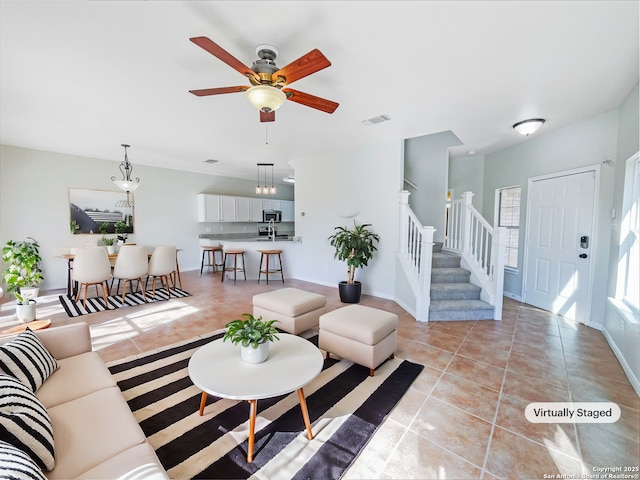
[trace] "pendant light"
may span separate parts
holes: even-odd
[[[137,189],[139,185],[140,179],[136,177],[134,181],[131,178],[131,173],[133,169],[132,165],[129,161],[127,153],[127,148],[130,148],[130,145],[126,144],[120,144],[125,150],[124,160],[120,163],[119,168],[122,174],[122,180],[116,180],[116,176],[112,176],[111,179],[120,189],[128,193],[132,192]]]
[[[257,177],[258,183],[256,187],[256,194],[276,194],[277,190],[273,182],[273,163],[257,163]],[[268,185],[267,180],[267,169],[269,166],[271,169],[271,186]],[[260,181],[261,175],[261,166],[264,176],[264,183],[262,186]]]

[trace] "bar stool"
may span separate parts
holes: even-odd
[[[258,282],[260,281],[261,274],[266,273],[266,279],[267,285],[269,280],[269,273],[275,273],[280,272],[282,281],[284,283],[283,271],[281,257],[282,250],[256,250],[261,254],[259,271],[259,275]],[[273,264],[270,270],[270,258],[272,255],[276,261],[276,255],[277,257],[278,268],[273,268]],[[263,262],[266,257],[266,264],[263,270]]]
[[[242,261],[242,271],[244,275],[244,279],[246,282],[246,276],[245,259],[244,255],[245,251],[241,250],[230,249],[228,250],[224,250],[224,254],[223,267],[221,278],[221,282],[224,282],[225,272],[229,271],[234,271],[234,285],[236,282],[237,270],[239,269],[238,265],[238,256],[240,256]],[[233,266],[227,266],[227,260],[229,256],[233,256]]]
[[[205,266],[209,267],[213,267],[213,272],[216,273],[218,267],[224,268],[224,257],[223,250],[222,246],[218,245],[216,246],[201,246],[202,250],[203,248],[200,274],[202,275],[203,269]],[[216,253],[220,252],[220,257],[221,263],[216,262]],[[207,258],[207,263],[205,263],[205,255]]]

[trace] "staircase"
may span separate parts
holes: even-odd
[[[442,243],[435,243],[433,247],[430,294],[431,300],[429,308],[429,320],[485,320],[494,318],[494,307],[480,299],[482,288],[469,282],[471,271],[459,267],[461,258],[457,255],[441,252]]]

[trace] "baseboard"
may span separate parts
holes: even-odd
[[[626,361],[626,360],[622,353],[617,346],[612,337],[611,337],[606,329],[601,329],[602,332],[607,342],[617,358],[621,365],[626,375],[635,391],[638,396],[640,396],[640,382]]]

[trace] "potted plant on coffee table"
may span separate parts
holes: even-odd
[[[21,321],[27,322],[35,319],[35,299],[39,293],[38,285],[44,280],[40,267],[41,257],[39,253],[39,245],[31,236],[22,242],[8,241],[2,249],[2,261],[8,265],[3,272],[3,277],[9,293],[13,293],[17,301],[16,314]]]
[[[379,236],[368,229],[372,224],[367,224],[357,225],[354,219],[354,226],[351,230],[345,227],[335,227],[335,233],[328,238],[331,244],[335,249],[334,258],[341,260],[346,261],[348,266],[348,277],[346,281],[341,281],[338,286],[340,298],[343,303],[359,303],[361,295],[361,283],[354,280],[356,268],[367,266],[374,253],[377,249],[375,243],[379,241]]]
[[[279,340],[277,329],[273,326],[278,320],[262,320],[261,316],[257,318],[250,314],[245,313],[246,320],[238,319],[231,322],[225,325],[226,331],[223,338],[223,342],[230,340],[232,344],[236,345],[240,344],[242,359],[250,363],[262,363],[267,359],[269,352],[269,342]]]

